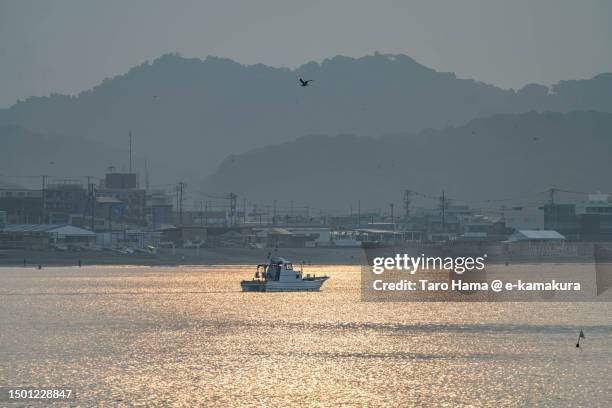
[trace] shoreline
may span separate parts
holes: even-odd
[[[156,255],[128,254],[124,255],[108,252],[95,252],[91,251],[77,252],[42,251],[20,250],[0,250],[0,267],[18,267],[57,266],[78,266],[80,260],[81,266],[102,265],[131,265],[154,266],[205,265],[244,265],[266,263],[269,254],[286,258],[296,264],[314,265],[318,264],[335,265],[360,265],[364,257],[364,251],[359,248],[291,248],[268,249],[244,248],[214,248],[190,249],[181,248],[176,250],[166,249],[159,250]]]
[[[187,248],[178,248],[174,249],[160,248],[154,256],[142,253],[124,254],[107,251],[72,251],[5,249],[0,249],[0,267],[76,266],[80,266],[103,265],[177,266],[182,265],[254,265],[266,263],[271,255],[285,258],[296,265],[367,265],[366,252],[369,258],[373,256],[372,250],[361,248],[324,247],[304,248],[277,248],[218,247],[197,249]],[[521,264],[533,262],[540,263],[586,263],[609,262],[608,255],[600,259],[591,255],[580,254],[574,257],[536,256],[528,254],[497,254],[487,259],[487,264]],[[387,253],[387,248],[380,248],[382,256]],[[405,252],[405,247],[393,248]]]

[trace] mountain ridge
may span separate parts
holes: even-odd
[[[484,202],[502,197],[527,196],[555,187],[578,191],[611,191],[612,185],[606,175],[612,173],[612,114],[593,111],[576,111],[568,113],[548,112],[543,113],[501,114],[481,119],[475,119],[462,126],[374,137],[343,135],[332,136],[320,135],[305,136],[292,141],[253,150],[226,158],[213,175],[206,178],[202,185],[203,190],[216,194],[232,192],[264,205],[275,193],[293,201],[315,206],[327,206],[346,210],[347,206],[360,200],[364,207],[383,207],[390,202],[399,202],[402,191],[406,189],[437,197],[443,189],[449,196],[471,201]]]
[[[459,79],[452,73],[433,70],[404,55],[375,54],[358,58],[338,56],[318,62],[309,62],[294,69],[270,67],[263,64],[245,65],[221,57],[184,58],[176,54],[167,54],[132,68],[124,74],[103,80],[100,84],[75,96],[53,94],[47,97],[33,97],[0,111],[0,124],[17,125],[40,134],[57,134],[86,139],[123,150],[127,148],[128,132],[132,131],[135,152],[160,167],[152,169],[163,183],[183,179],[193,183],[214,171],[224,157],[262,146],[287,141],[306,134],[353,134],[371,136],[464,124],[475,118],[486,117],[499,113],[519,113],[533,110],[566,112],[583,109],[612,112],[612,74],[601,74],[590,79],[562,81],[550,87],[534,84],[527,85],[516,92],[469,79]],[[308,88],[300,88],[296,80],[300,75],[315,80]]]

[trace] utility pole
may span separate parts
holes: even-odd
[[[558,190],[554,187],[549,190],[549,205],[552,218],[551,226],[550,226],[546,228],[556,229],[557,227],[556,223],[557,219],[557,211],[555,205],[555,194]]]
[[[150,189],[149,171],[148,168],[148,159],[145,159],[145,187],[147,191]]]
[[[205,226],[209,225],[208,224],[208,201],[205,201],[204,216]]]
[[[96,200],[96,196],[95,187],[92,183],[91,188],[92,205],[91,210],[91,222],[90,226],[92,231],[96,230],[95,229],[95,218]]]
[[[442,194],[442,196],[440,198],[440,203],[442,219],[442,231],[443,233],[446,232],[445,214],[446,206],[446,202],[445,193],[443,189]]]
[[[85,223],[85,215],[87,212],[90,216],[90,230],[94,232],[94,217],[96,201],[95,200],[94,186],[91,182],[92,176],[87,176],[88,196],[87,202],[88,204],[86,210],[84,208],[83,219]]]
[[[179,225],[183,226],[183,190],[185,186],[185,183],[181,181],[181,182],[178,183],[179,195]]]
[[[200,226],[203,227],[204,225],[204,211],[203,200],[200,200],[200,213],[201,211],[200,218]]]
[[[178,218],[179,210],[179,186],[177,183],[176,188],[176,192],[175,196],[176,200],[176,214]],[[178,219],[174,221],[176,222]]]
[[[246,198],[247,197],[243,198],[243,224],[246,224],[247,218],[247,202]]]
[[[394,232],[395,231],[394,214],[394,204],[392,203],[390,203],[390,207],[391,221]]]
[[[276,224],[277,208],[277,202],[276,198],[273,202],[273,211],[272,224],[274,225]]]
[[[235,221],[237,206],[237,195],[233,193],[230,193],[228,197],[230,202],[230,223],[232,226],[235,225]]]
[[[406,189],[404,193],[404,198],[403,202],[404,206],[405,216],[407,219],[410,215],[411,196],[412,192],[410,190]]]
[[[89,213],[91,204],[91,181],[90,183],[91,176],[86,176],[87,180],[87,188],[86,203],[82,210],[83,226],[85,225],[86,219],[86,215]]]
[[[555,194],[558,190],[554,187],[549,190],[549,201],[551,205],[554,205],[555,203]]]
[[[362,226],[361,225],[361,203],[359,199],[358,201],[358,227]]]
[[[108,217],[109,231],[110,243],[112,246],[113,237],[113,233],[112,214],[112,210],[113,204],[110,204],[108,207]]]
[[[44,174],[42,177],[42,187],[41,192],[42,198],[41,196],[42,212],[42,223],[44,224],[48,223],[46,221],[46,177]]]
[[[132,173],[132,133],[130,129],[129,134],[129,173]]]

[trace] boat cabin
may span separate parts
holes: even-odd
[[[302,270],[297,271],[293,269],[293,264],[285,259],[280,257],[272,257],[269,264],[259,264],[257,267],[257,271],[254,278],[267,281],[288,281],[302,278]]]

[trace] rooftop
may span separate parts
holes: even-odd
[[[552,230],[517,230],[509,239],[515,241],[526,240],[563,240],[566,238],[556,231]]]
[[[2,232],[11,233],[42,233],[53,234],[59,237],[74,236],[95,236],[95,233],[89,230],[66,224],[14,224],[12,225],[8,225],[2,229]]]

